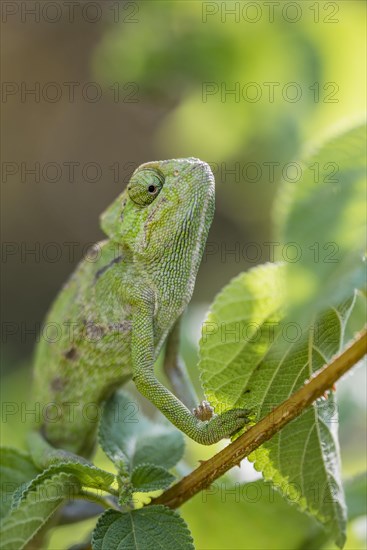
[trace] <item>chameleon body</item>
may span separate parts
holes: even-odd
[[[37,347],[34,374],[34,395],[42,410],[42,434],[53,446],[86,456],[91,455],[95,440],[97,408],[121,385],[132,377],[138,390],[153,403],[169,420],[190,437],[203,444],[211,444],[239,429],[246,422],[246,412],[238,409],[211,417],[205,404],[193,413],[174,395],[155,378],[153,366],[160,349],[190,300],[214,211],[214,178],[208,164],[193,158],[151,162],[141,165],[134,173],[126,189],[101,216],[101,226],[109,239],[95,245],[90,253],[83,259],[58,296],[47,317],[42,338]]]

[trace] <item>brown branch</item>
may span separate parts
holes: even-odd
[[[318,398],[322,396],[344,374],[364,356],[367,351],[367,332],[363,331],[357,335],[353,343],[330,363],[322,368],[300,389],[237,439],[210,459],[202,463],[199,467],[166,491],[160,496],[152,500],[151,504],[163,504],[172,508],[177,508],[196,494],[209,486],[217,479],[234,466],[239,465],[240,461],[266,441],[270,439],[288,423],[298,416]]]

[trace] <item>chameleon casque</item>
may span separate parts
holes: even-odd
[[[196,277],[214,212],[215,190],[213,174],[207,164],[195,158],[151,162],[141,165],[133,174],[127,187],[101,216],[101,227],[109,238],[95,245],[92,251],[79,265],[59,294],[46,319],[47,326],[57,327],[55,338],[41,339],[36,350],[34,377],[34,397],[43,407],[42,424],[41,433],[51,445],[88,457],[94,449],[97,423],[90,420],[89,404],[99,405],[120,386],[132,377],[139,392],[151,401],[180,430],[201,444],[212,444],[241,428],[246,421],[246,411],[241,409],[227,411],[220,415],[213,415],[211,407],[205,401],[193,412],[183,404],[186,377],[177,355],[179,319],[191,298]],[[154,373],[154,362],[166,340],[165,370],[171,382],[175,395],[158,381]]]

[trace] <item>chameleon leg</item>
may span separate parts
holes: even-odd
[[[193,387],[191,383],[184,363],[179,356],[179,349],[181,316],[175,324],[167,339],[163,367],[166,375],[172,387],[175,394],[180,400],[186,404],[189,409],[196,407],[198,401]]]
[[[210,445],[222,439],[228,437],[245,425],[248,419],[248,411],[241,409],[234,409],[213,417],[209,420],[203,421],[196,417],[188,408],[157,380],[153,370],[154,358],[153,304],[148,303],[140,304],[133,314],[132,347],[132,356],[133,378],[138,391],[154,404],[175,426],[198,443]]]

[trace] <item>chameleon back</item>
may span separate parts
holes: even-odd
[[[118,387],[131,377],[130,362],[131,311],[117,299],[116,287],[127,283],[129,277],[128,258],[123,259],[122,251],[112,241],[104,241],[94,246],[94,255],[99,258],[94,261],[83,260],[62,290],[48,313],[36,352],[34,374],[34,393],[40,406],[42,427],[45,436],[54,446],[87,455],[93,445],[101,403],[105,399]],[[96,309],[92,304],[103,302],[104,308]]]

